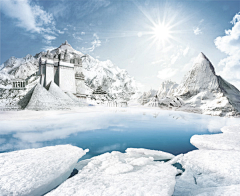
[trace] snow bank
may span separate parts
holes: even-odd
[[[235,125],[231,126],[226,126],[222,128],[221,129],[222,132],[225,133],[240,133],[240,125]]]
[[[152,150],[140,148],[128,148],[127,150],[126,148],[126,152],[129,156],[136,157],[148,157],[146,158],[153,157],[154,159],[155,160],[162,160],[171,159],[175,157],[175,156],[169,153],[164,152],[162,151]]]
[[[220,150],[235,150],[240,151],[240,125],[237,125],[229,127],[224,127],[221,129],[223,133],[219,134],[209,135],[195,135],[191,138],[190,142],[199,149],[204,149],[215,150],[213,149]]]
[[[77,163],[78,159],[85,155],[88,150],[84,150],[80,148],[69,145],[60,145],[58,146],[41,148],[39,149],[34,149],[22,150],[8,153],[4,153],[0,154],[0,195],[19,195],[23,196],[27,195],[32,196],[42,195],[47,192],[51,190],[60,184],[68,178],[73,170],[76,163]]]
[[[73,195],[80,196],[100,196],[98,195],[107,196],[112,195],[116,196],[121,195],[127,196],[134,195],[149,195],[153,196],[156,195],[167,196],[173,194],[175,183],[175,177],[178,172],[176,168],[169,164],[162,162],[154,161],[152,157],[147,158],[145,154],[141,157],[133,157],[128,152],[133,151],[130,150],[126,153],[122,153],[118,152],[106,153],[96,157],[91,158],[90,160],[79,163],[81,169],[78,174],[66,181],[56,189],[47,194],[49,196],[54,196],[52,195],[61,196]]]
[[[235,150],[240,151],[240,133],[220,133],[222,134],[208,135],[195,135],[191,138],[190,142],[199,149],[220,150]]]

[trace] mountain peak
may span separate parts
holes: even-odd
[[[212,64],[205,55],[201,52],[195,60],[194,64],[191,70],[186,75],[184,79],[176,91],[178,95],[185,95],[192,96],[204,91],[213,91],[218,89],[219,87],[218,79],[215,73],[215,72],[214,68]]]
[[[71,52],[74,51],[75,51],[72,47],[68,42],[67,39],[65,42],[61,44],[58,48],[63,49],[61,50],[66,50],[66,49]]]
[[[71,46],[68,42],[67,40],[63,43],[62,44],[62,45],[66,45]]]
[[[212,64],[203,52],[200,52],[200,53],[195,60],[194,64],[194,68],[193,69],[197,68],[198,66],[198,69],[203,70],[205,70],[210,69],[213,74],[216,75],[215,72],[215,70]]]

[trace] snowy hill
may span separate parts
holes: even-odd
[[[214,68],[212,64],[206,56],[201,52],[196,59],[194,65],[190,71],[186,75],[182,82],[175,91],[174,96],[181,97],[186,104],[179,109],[181,110],[207,114],[211,115],[226,116],[240,116],[240,91],[235,87],[226,81],[220,76],[216,75]]]
[[[160,98],[164,98],[168,96],[172,96],[173,95],[175,90],[178,86],[178,84],[174,82],[168,80],[163,82],[162,82],[157,93],[158,97]]]
[[[121,69],[113,64],[110,60],[104,61],[100,61],[94,58],[89,55],[85,55],[82,53],[72,48],[72,46],[66,42],[57,48],[50,51],[50,55],[54,56],[54,55],[62,53],[63,54],[67,49],[71,59],[77,56],[81,58],[85,77],[85,82],[88,88],[86,91],[89,94],[99,86],[102,86],[105,91],[113,97],[128,98],[133,94],[134,94],[137,88],[137,85],[134,79],[130,77],[126,70]],[[43,51],[34,56],[28,55],[23,58],[18,58],[12,57],[5,62],[4,64],[0,65],[0,93],[2,96],[2,98],[11,99],[19,99],[25,95],[35,84],[36,86],[36,80],[40,79],[37,77],[39,59],[43,54],[47,53]],[[26,79],[28,83],[26,90],[15,90],[15,93],[11,88],[11,81],[17,78]],[[5,104],[6,100],[1,100],[0,102],[4,102],[0,106]],[[19,93],[22,95],[19,98]]]

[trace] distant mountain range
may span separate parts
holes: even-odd
[[[213,65],[203,53],[200,53],[196,59],[191,70],[186,75],[180,84],[170,81],[164,81],[160,86],[158,91],[152,89],[144,95],[147,102],[151,101],[150,100],[161,107],[170,108],[183,111],[221,116],[240,116],[240,91],[235,87],[226,81],[220,76],[216,75]],[[81,57],[84,70],[85,80],[87,88],[87,93],[91,94],[96,89],[101,86],[103,90],[107,92],[112,98],[128,100],[132,98],[141,102],[143,97],[138,90],[136,81],[131,77],[129,75],[126,70],[121,69],[113,64],[110,60],[102,61],[95,59],[89,55],[85,55],[74,49],[69,43],[63,44],[57,48],[50,51],[54,56],[56,52],[68,50],[71,59],[75,56]],[[47,52],[42,51],[34,56],[28,55],[23,58],[18,58],[12,57],[0,66],[0,99],[0,107],[7,106],[11,107],[12,106],[26,95],[39,81],[39,76],[37,75],[39,58]],[[21,78],[27,80],[27,85],[25,90],[11,90],[12,81],[17,78]]]

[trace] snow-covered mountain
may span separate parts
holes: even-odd
[[[168,96],[172,96],[173,95],[175,90],[178,86],[178,84],[174,82],[168,80],[163,82],[162,82],[157,93],[159,99],[160,98],[164,98]]]
[[[186,75],[181,83],[175,91],[174,96],[176,97],[180,97],[184,100],[185,104],[179,109],[186,111],[201,113],[212,115],[225,116],[240,116],[240,92],[237,88],[226,81],[220,76],[216,75],[213,65],[203,53],[200,53],[196,59],[194,64],[192,68]]]
[[[57,53],[64,53],[66,49],[70,55],[70,59],[77,56],[82,58],[82,62],[85,78],[85,82],[88,87],[87,92],[90,93],[94,90],[99,86],[102,86],[104,90],[108,92],[112,97],[129,98],[137,89],[137,84],[135,80],[131,77],[129,75],[126,70],[121,69],[115,65],[109,60],[105,61],[100,61],[97,59],[95,59],[89,55],[85,55],[77,50],[73,49],[71,45],[66,42],[57,48],[50,51],[50,55],[54,56]],[[20,92],[22,97],[30,90],[28,87],[29,86],[33,87],[37,83],[38,79],[37,75],[39,58],[47,52],[42,51],[34,56],[28,55],[23,58],[18,58],[12,57],[5,62],[4,64],[0,65],[0,93],[2,96],[2,98],[8,98],[17,97]],[[11,89],[11,80],[18,78],[27,80],[28,84],[26,90],[16,90],[13,93]]]

